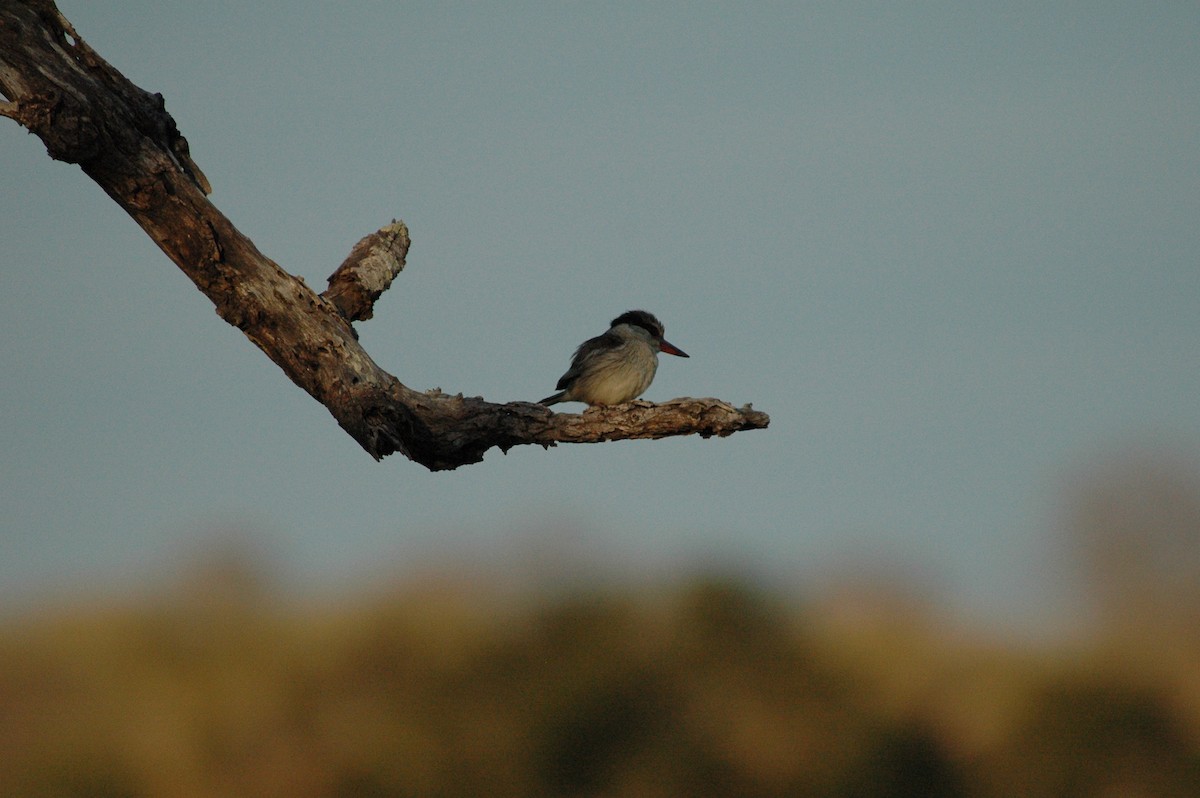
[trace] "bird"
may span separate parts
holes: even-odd
[[[630,310],[613,319],[608,331],[584,342],[575,350],[570,367],[557,382],[558,392],[539,401],[540,405],[551,405],[562,402],[577,401],[591,406],[620,404],[638,398],[650,385],[657,371],[659,351],[686,358],[687,354],[664,339],[664,327],[654,315],[644,310]]]

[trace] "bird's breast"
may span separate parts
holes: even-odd
[[[630,344],[605,354],[596,361],[593,367],[580,377],[572,391],[579,399],[590,404],[610,405],[624,403],[641,395],[651,384],[657,369],[657,356],[649,346]]]

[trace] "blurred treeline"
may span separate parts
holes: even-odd
[[[232,559],[142,597],[25,613],[0,624],[0,795],[9,796],[849,796],[1198,796],[1200,777],[1200,491],[1160,474],[1139,471],[1090,479],[1072,502],[1067,537],[1094,600],[1096,621],[1090,633],[1022,643],[944,623],[931,606],[879,588],[801,602],[735,577],[695,576],[652,585],[582,585],[538,593],[498,589],[486,579],[448,576],[318,603],[283,599],[253,564]]]
[[[413,589],[334,610],[303,612],[273,603],[269,596],[219,583],[132,606],[80,609],[7,625],[0,646],[0,794],[7,796],[1101,796],[1200,796],[1200,671],[1195,647],[1098,644],[1067,650],[1027,650],[954,637],[903,608],[876,607],[870,612],[792,608],[734,580],[696,579],[661,590],[583,592],[525,603],[464,585]]]

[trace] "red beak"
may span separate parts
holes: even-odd
[[[688,358],[689,356],[680,349],[671,344],[664,339],[659,339],[660,351],[669,354],[681,357]]]

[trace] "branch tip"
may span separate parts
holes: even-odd
[[[408,250],[411,244],[407,227],[403,221],[393,221],[359,240],[345,260],[329,278],[329,287],[321,295],[333,304],[341,316],[349,321],[361,321],[372,318],[374,303],[390,286],[395,277],[404,269]]]

